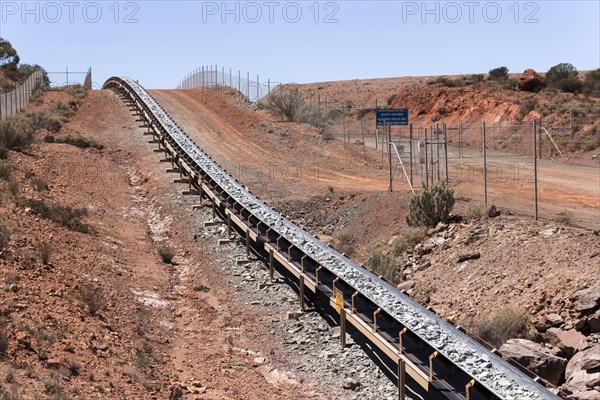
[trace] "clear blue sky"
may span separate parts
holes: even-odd
[[[174,88],[183,75],[199,66],[216,64],[279,82],[309,82],[345,79],[471,73],[483,73],[494,67],[506,65],[511,72],[521,72],[530,67],[542,72],[561,62],[569,62],[582,71],[600,67],[600,1],[443,1],[433,2],[411,1],[228,1],[71,1],[67,0],[28,2],[0,0],[0,35],[10,41],[20,54],[22,62],[40,64],[49,71],[65,70],[83,71],[92,66],[95,82],[100,85],[111,75],[130,76],[149,88]],[[61,80],[61,76],[53,74],[52,79]]]

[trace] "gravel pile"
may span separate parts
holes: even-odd
[[[319,263],[376,304],[390,315],[408,328],[498,396],[505,399],[557,399],[557,397],[478,344],[446,322],[400,293],[389,285],[324,244],[304,230],[292,223],[257,199],[226,173],[191,141],[149,94],[135,82],[126,78],[125,82],[139,95],[162,124],[169,134],[190,157],[220,186],[233,198],[250,211],[259,219]]]

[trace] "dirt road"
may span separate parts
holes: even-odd
[[[387,156],[382,157],[374,148],[374,138],[366,138],[366,148],[341,141],[325,142],[320,139],[320,135],[303,126],[293,124],[283,134],[272,131],[270,117],[264,112],[238,107],[232,103],[203,95],[200,90],[173,91],[157,90],[152,92],[158,101],[199,145],[238,179],[260,195],[275,201],[306,198],[330,189],[342,189],[360,191],[386,191],[388,186]],[[541,160],[538,165],[538,204],[540,217],[552,219],[561,213],[578,225],[593,229],[600,229],[600,169],[593,167],[573,167],[549,160]],[[502,153],[489,151],[488,156],[488,202],[520,214],[534,216],[534,185],[533,160],[522,157],[514,158]],[[449,177],[459,196],[479,201],[484,200],[483,166],[480,150],[464,148],[460,159],[457,148],[449,147]],[[394,187],[407,193],[409,189],[402,173],[398,170]]]

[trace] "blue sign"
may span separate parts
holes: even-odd
[[[408,125],[408,109],[384,109],[382,110],[376,110],[376,125],[380,126],[387,125]]]

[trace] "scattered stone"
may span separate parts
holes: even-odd
[[[565,373],[566,382],[563,387],[574,394],[576,398],[596,399],[600,399],[600,392],[592,389],[600,385],[600,344],[584,351],[577,353],[568,363]],[[597,397],[589,397],[593,394]]]
[[[567,359],[551,354],[551,350],[537,343],[524,339],[510,339],[500,348],[500,352],[505,359],[512,359],[543,378],[555,385],[559,383],[567,365]]]
[[[559,229],[555,227],[553,228],[551,228],[541,231],[540,234],[546,237],[549,237],[559,233]]]
[[[29,334],[23,331],[19,331],[16,335],[16,339],[18,344],[24,348],[29,350],[30,348],[31,350],[31,338]]]
[[[571,298],[574,303],[574,310],[579,312],[586,313],[594,310],[600,308],[600,285],[596,285],[586,289],[581,290],[575,293]]]
[[[253,366],[259,366],[263,364],[265,364],[266,360],[265,357],[255,357],[253,361]]]
[[[396,288],[402,291],[403,290],[408,290],[414,287],[415,284],[414,281],[413,281],[410,280],[399,283]]]
[[[299,311],[292,311],[286,313],[286,319],[289,320],[298,320],[303,314],[303,312]]]
[[[564,323],[564,320],[560,315],[553,313],[546,315],[545,320],[546,324],[550,327],[558,327]]]
[[[590,334],[599,333],[600,333],[600,310],[597,310],[595,314],[587,318],[587,322],[588,328]]]
[[[427,234],[431,236],[443,231],[445,231],[448,227],[448,225],[444,223],[440,222],[435,227],[428,230]]]
[[[572,357],[585,342],[585,336],[576,330],[572,329],[567,331],[556,328],[549,328],[546,333],[546,337],[549,342],[557,346],[568,358]]]
[[[461,263],[465,261],[479,259],[481,256],[480,252],[476,252],[474,253],[469,253],[461,255],[459,255],[456,262],[459,263]]]
[[[360,387],[361,387],[361,383],[354,379],[350,378],[346,378],[345,380],[344,378],[343,386],[342,384],[343,389],[355,391],[356,390]]]

